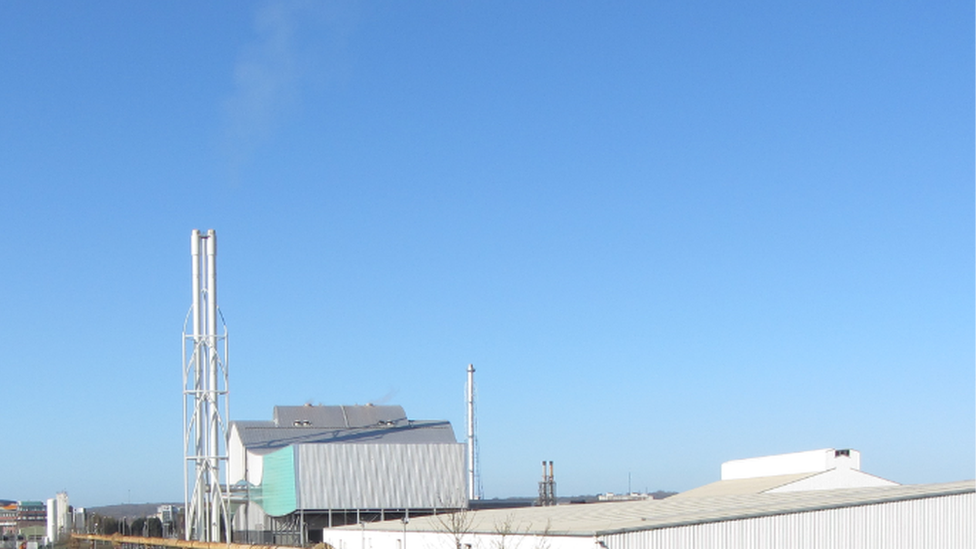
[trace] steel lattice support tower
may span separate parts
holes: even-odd
[[[191,237],[192,277],[192,306],[183,327],[183,353],[185,517],[185,536],[187,540],[211,542],[230,541],[222,532],[230,532],[228,495],[221,482],[222,463],[226,463],[226,443],[228,383],[228,366],[227,362],[228,342],[226,326],[218,320],[216,281],[216,237],[214,229],[204,235],[193,229]]]

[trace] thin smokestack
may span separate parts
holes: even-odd
[[[467,416],[467,441],[468,461],[467,465],[468,481],[468,494],[469,500],[479,499],[476,489],[476,485],[475,478],[476,474],[475,467],[475,449],[474,386],[474,374],[475,370],[472,363],[467,366],[467,386],[466,390]]]

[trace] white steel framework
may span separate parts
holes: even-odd
[[[216,284],[216,232],[211,229],[204,235],[198,230],[193,230],[191,236],[192,278],[192,304],[183,328],[183,371],[184,417],[185,539],[209,542],[230,541],[226,534],[230,527],[228,494],[221,484],[221,464],[226,461],[226,443],[228,383],[228,340],[226,326],[220,316],[219,329]]]

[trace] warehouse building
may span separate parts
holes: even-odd
[[[723,463],[722,480],[666,499],[463,512],[418,519],[327,529],[323,540],[338,549],[650,549],[715,548],[728,549],[844,549],[921,547],[972,548],[976,542],[974,531],[974,494],[976,486],[973,481],[905,486],[860,472],[860,454],[853,450],[827,449]]]
[[[457,442],[450,422],[409,420],[401,406],[275,406],[272,421],[231,421],[228,438],[228,484],[232,486],[235,504],[233,523],[234,541],[250,543],[295,544],[320,541],[322,529],[343,524],[420,516],[448,510],[466,509],[468,504],[465,480],[465,445]]]

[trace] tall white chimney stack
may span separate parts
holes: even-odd
[[[183,329],[184,436],[185,512],[185,539],[208,542],[227,541],[221,527],[229,524],[229,503],[221,477],[221,463],[227,460],[225,447],[228,386],[227,353],[227,331],[219,331],[216,283],[216,232],[211,229],[204,235],[198,230],[191,231],[191,271],[192,305]]]
[[[468,496],[469,500],[475,500],[480,498],[476,491],[475,450],[475,428],[474,405],[474,374],[475,370],[473,364],[469,364],[467,370],[467,386],[466,390],[467,412],[467,443],[468,461],[467,465],[468,483]]]

